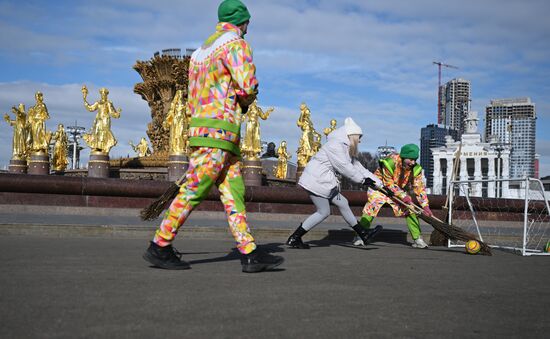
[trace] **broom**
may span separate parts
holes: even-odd
[[[455,180],[455,179],[458,174],[460,156],[461,154],[462,142],[460,142],[459,146],[455,155],[452,170],[451,177],[448,183],[450,183]],[[430,237],[430,242],[433,244],[444,245],[442,244],[447,243],[448,239],[444,234],[437,230],[434,230]],[[448,184],[447,194],[445,204],[442,208],[444,213],[443,220],[448,220],[450,199],[451,197],[451,190],[452,188],[450,184]],[[446,165],[449,166],[449,164]]]
[[[455,180],[455,179],[458,174],[459,166],[459,162],[461,154],[462,142],[459,145],[459,146],[455,155],[452,171],[450,180],[448,180],[447,198],[445,202],[445,205],[441,208],[443,209],[445,213],[445,217],[442,219],[446,220],[448,216],[449,211],[448,207],[450,202],[451,192],[452,187],[451,187],[450,183]]]
[[[415,204],[414,203],[408,204],[398,198],[390,191],[385,187],[384,187],[377,190],[390,198],[398,202],[407,208],[412,212],[416,214],[423,220],[432,226],[436,230],[444,234],[448,238],[452,240],[457,240],[466,242],[470,240],[476,240],[480,245],[480,253],[484,255],[492,255],[491,248],[486,244],[478,239],[474,234],[467,232],[456,226],[447,223],[433,216],[426,215],[423,209]]]
[[[186,174],[184,174],[165,191],[159,198],[154,201],[147,207],[141,210],[140,215],[141,219],[145,221],[152,220],[156,219],[163,211],[165,209],[165,205],[176,197],[182,184],[186,177]]]

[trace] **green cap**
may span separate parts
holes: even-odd
[[[228,22],[233,24],[237,26],[242,24],[250,19],[250,14],[245,4],[239,0],[225,0],[218,6],[218,18],[219,22]]]
[[[418,159],[419,155],[419,148],[417,145],[413,144],[405,144],[401,149],[400,154],[401,158],[406,159],[414,159],[414,160]]]

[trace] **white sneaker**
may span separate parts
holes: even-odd
[[[364,242],[363,241],[360,237],[356,235],[354,239],[353,240],[353,245],[356,246],[364,246]]]
[[[429,247],[428,246],[425,242],[420,236],[418,239],[416,239],[412,245],[413,248],[417,248],[421,249]]]

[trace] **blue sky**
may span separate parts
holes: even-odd
[[[270,118],[262,124],[262,139],[277,142],[287,140],[290,151],[295,152],[300,132],[296,124],[300,103],[305,102],[311,109],[315,128],[320,131],[335,117],[340,124],[346,116],[351,116],[361,125],[366,136],[361,145],[361,150],[372,151],[386,142],[397,147],[407,143],[419,141],[421,127],[436,122],[437,68],[431,61],[443,61],[461,69],[443,69],[443,82],[459,76],[472,83],[472,107],[482,117],[490,99],[529,96],[537,107],[537,151],[541,156],[541,175],[550,175],[550,103],[550,23],[546,17],[550,10],[550,2],[534,0],[466,0],[454,3],[426,0],[400,1],[248,0],[247,4],[252,16],[247,39],[253,48],[260,84],[259,105],[276,107]],[[169,48],[196,48],[212,32],[217,21],[216,10],[219,1],[202,0],[168,1],[133,0],[87,1],[0,1],[0,113],[10,112],[10,107],[21,102],[32,107],[35,91],[42,91],[51,116],[47,126],[54,130],[58,123],[72,124],[76,121],[85,128],[90,128],[94,115],[83,108],[80,87],[85,83],[90,89],[89,100],[97,100],[99,87],[109,87],[111,101],[123,110],[121,118],[112,122],[112,129],[119,142],[111,151],[111,157],[132,155],[128,140],[136,142],[144,135],[151,115],[147,104],[132,89],[141,79],[132,67],[137,60],[149,60],[155,51]],[[11,129],[3,120],[0,124],[0,167],[7,166],[11,153]]]

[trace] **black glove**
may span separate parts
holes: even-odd
[[[241,114],[246,114],[248,111],[249,106],[247,105],[248,106],[244,106],[240,104],[239,104],[241,108]]]
[[[366,186],[371,188],[376,189],[375,181],[370,178],[365,178],[363,182],[363,186]]]
[[[256,98],[258,93],[258,89],[256,88],[255,88],[252,93],[243,97],[239,96],[237,96],[237,101],[241,108],[242,112],[242,114],[246,114],[248,110],[248,107],[253,103]]]

